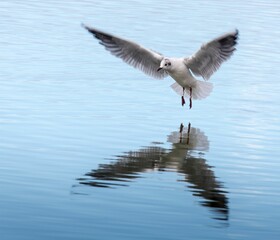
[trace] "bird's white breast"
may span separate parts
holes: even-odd
[[[171,63],[172,67],[168,72],[171,77],[179,84],[183,87],[191,87],[195,84],[196,80],[192,75],[190,71],[185,64],[184,65],[183,59],[171,59]]]

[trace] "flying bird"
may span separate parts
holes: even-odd
[[[211,76],[215,72],[219,69],[220,65],[231,57],[236,48],[238,36],[238,30],[227,33],[202,45],[199,50],[192,55],[188,57],[174,58],[176,57],[167,57],[155,51],[146,48],[130,40],[128,40],[82,24],[85,29],[92,33],[95,38],[98,39],[100,44],[113,55],[120,58],[128,64],[142,71],[146,74],[158,79],[161,79],[169,75],[173,78],[176,82],[171,85],[172,89],[181,96],[182,107],[185,103],[185,96],[189,98],[189,108],[192,108],[192,99],[203,99],[210,95],[213,87],[212,83],[206,82]],[[206,81],[202,81],[195,78],[196,77],[201,77]]]

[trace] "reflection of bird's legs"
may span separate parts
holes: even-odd
[[[181,123],[180,128],[180,143],[182,143],[183,133],[184,126],[183,123]]]
[[[190,121],[188,125],[187,138],[187,144],[189,144],[190,134],[191,124]]]
[[[182,105],[183,107],[185,103],[184,94],[185,88],[183,87],[182,101]]]
[[[190,87],[190,97],[189,102],[190,100],[189,107],[191,110],[192,106],[192,87]]]

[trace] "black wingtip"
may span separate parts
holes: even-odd
[[[105,44],[101,43],[105,40],[112,40],[113,36],[113,35],[107,33],[92,27],[90,27],[82,23],[81,22],[81,26],[84,28],[96,38],[102,41],[99,43],[103,45]]]
[[[81,26],[85,29],[90,33],[94,35],[96,38],[97,34],[97,30],[88,26],[83,23],[81,23]]]
[[[89,31],[90,29],[88,26],[83,23],[81,23],[81,27],[82,27]]]
[[[236,27],[235,31],[235,35],[237,39],[239,35],[239,31]]]
[[[232,37],[234,38],[236,44],[237,42],[237,41],[239,38],[239,29],[238,31],[237,27],[233,33]]]

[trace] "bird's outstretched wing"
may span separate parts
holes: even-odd
[[[91,33],[98,39],[100,44],[104,46],[106,50],[110,51],[112,55],[121,58],[125,62],[134,67],[155,78],[161,79],[168,75],[164,70],[158,71],[156,70],[160,67],[160,63],[164,56],[154,51],[147,49],[136,43],[104,32],[99,30],[95,28],[89,27],[85,25],[81,25]]]
[[[237,29],[233,32],[231,32],[221,36],[207,43],[202,45],[201,47],[196,53],[189,57],[184,59],[184,62],[188,68],[192,71],[194,75],[198,76],[202,76],[207,81],[213,73],[218,70],[218,69],[222,63],[230,58],[235,50],[236,50],[235,46],[237,43],[238,33]]]

